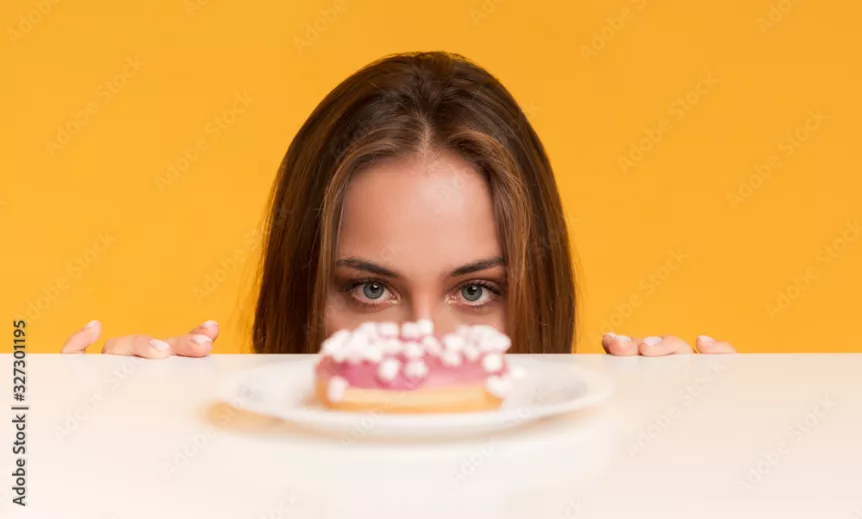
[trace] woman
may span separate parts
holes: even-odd
[[[576,290],[564,215],[550,163],[540,140],[512,96],[493,76],[461,57],[435,52],[398,55],[370,64],[339,85],[316,108],[290,144],[274,185],[266,233],[253,335],[256,353],[314,353],[325,336],[368,320],[399,322],[430,318],[443,333],[461,324],[489,324],[511,335],[514,353],[571,353],[576,323]],[[141,335],[108,339],[102,352],[153,358],[207,355],[218,335],[218,325],[210,320],[185,335],[163,340]],[[602,341],[606,352],[616,355],[663,355],[693,351],[684,341],[670,336],[639,339],[607,334]],[[100,324],[94,321],[71,336],[62,350],[67,353],[82,352],[99,338]],[[703,353],[733,352],[732,346],[701,336],[695,345]]]

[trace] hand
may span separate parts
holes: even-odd
[[[653,336],[642,339],[608,333],[603,336],[602,345],[606,353],[616,356],[661,356],[677,354],[690,354],[695,351],[683,340],[673,336]],[[697,352],[705,354],[737,353],[732,345],[726,342],[716,341],[709,337],[701,335],[696,341]]]
[[[152,359],[162,359],[174,355],[190,357],[204,357],[209,354],[219,333],[219,325],[214,321],[207,321],[187,334],[163,340],[156,339],[146,335],[133,335],[108,339],[102,349],[101,353],[142,357]],[[97,341],[101,333],[101,323],[97,321],[91,321],[82,329],[69,336],[60,353],[85,353],[86,349]]]

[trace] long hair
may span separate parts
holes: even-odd
[[[539,138],[511,94],[492,75],[461,56],[438,52],[398,54],[367,65],[341,83],[316,107],[290,144],[275,180],[266,227],[252,342],[257,353],[316,353],[323,338],[327,288],[332,275],[343,196],[352,174],[377,160],[438,149],[452,150],[476,167],[488,181],[507,272],[507,331],[512,339],[512,353],[565,353],[572,352],[576,317],[575,283],[569,242],[562,206],[550,163]]]

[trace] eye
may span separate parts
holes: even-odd
[[[471,302],[475,302],[479,300],[482,296],[485,289],[479,285],[472,284],[468,285],[464,285],[461,289],[461,294],[463,298],[467,301]]]
[[[370,307],[373,306],[385,305],[396,300],[397,298],[394,292],[389,288],[385,282],[378,280],[368,279],[370,280],[358,280],[350,283],[343,289],[354,303]]]
[[[502,290],[497,284],[489,281],[472,281],[463,284],[457,288],[455,290],[450,297],[450,301],[468,307],[482,307],[493,302],[502,296]]]
[[[381,298],[384,294],[386,290],[384,285],[380,283],[376,282],[367,282],[362,285],[363,291],[363,295],[370,300],[376,300]]]

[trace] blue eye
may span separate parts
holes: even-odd
[[[450,293],[449,301],[462,306],[477,309],[500,300],[504,295],[504,291],[499,283],[486,280],[470,280],[462,284]]]
[[[397,304],[399,299],[397,294],[385,281],[374,279],[359,279],[347,282],[347,284],[341,288],[341,292],[345,293],[348,297],[348,301],[363,310],[368,310],[372,308],[376,310],[381,310],[387,308],[393,304]]]
[[[471,285],[465,285],[461,288],[461,292],[462,296],[466,301],[473,302],[478,301],[482,297],[484,289],[482,286],[470,284]]]
[[[385,288],[383,284],[374,282],[368,282],[363,284],[363,295],[371,300],[375,300],[379,299],[383,296],[385,292]]]

